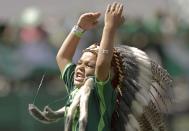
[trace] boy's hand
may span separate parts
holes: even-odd
[[[42,123],[47,124],[49,124],[56,121],[54,120],[51,119],[51,120],[46,117],[44,113],[45,112],[43,112],[38,108],[34,105],[33,104],[29,104],[28,109],[31,116]]]
[[[105,14],[105,18],[104,23],[105,21],[105,26],[111,28],[116,28],[124,22],[124,17],[122,15],[123,9],[123,5],[119,3],[114,2],[113,4],[107,6],[106,12]]]
[[[79,27],[80,27],[85,30],[88,30],[93,28],[97,25],[98,21],[99,16],[100,18],[100,13],[96,12],[94,13],[90,12],[92,13],[86,13],[81,15],[77,23]]]
[[[43,111],[46,118],[53,120],[56,120],[58,118],[58,114],[49,107],[47,105],[44,109],[44,111]]]

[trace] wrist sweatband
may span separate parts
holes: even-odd
[[[73,27],[71,32],[75,34],[73,35],[77,35],[76,36],[81,38],[85,31],[85,30],[78,26],[79,25],[74,25],[74,27]]]

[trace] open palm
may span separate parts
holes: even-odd
[[[98,18],[100,17],[100,13],[96,12],[95,13],[89,12],[91,13],[86,13],[81,15],[79,19],[77,24],[82,28],[82,29],[87,30],[94,28],[97,24],[98,22]]]

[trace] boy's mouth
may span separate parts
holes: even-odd
[[[79,82],[83,82],[85,78],[85,75],[83,73],[79,72],[77,72],[75,76],[75,80]]]

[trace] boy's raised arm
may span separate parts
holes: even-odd
[[[92,13],[86,13],[80,16],[79,20],[78,20],[76,28],[72,29],[72,30],[66,38],[63,43],[58,52],[56,57],[57,63],[59,67],[60,71],[63,71],[66,65],[67,64],[71,61],[81,37],[82,34],[80,34],[85,32],[77,32],[81,30],[85,30],[83,31],[88,30],[93,28],[97,25],[99,16],[100,16],[100,13],[96,12],[94,13],[90,12]],[[81,29],[79,29],[80,27]]]
[[[102,37],[101,39],[99,51],[97,59],[96,66],[95,74],[98,80],[103,81],[107,80],[110,69],[112,57],[113,55],[113,51],[114,39],[116,31],[120,24],[122,24],[124,20],[124,18],[122,15],[123,9],[123,5],[119,3],[115,3],[115,1],[112,5],[108,5],[106,10],[104,22],[104,27]]]

